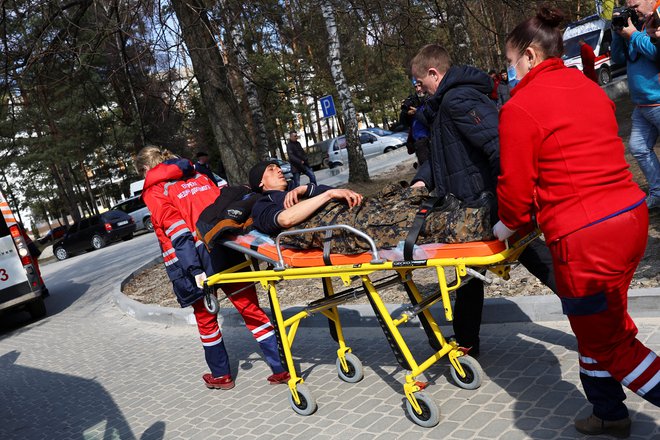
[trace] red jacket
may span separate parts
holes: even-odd
[[[217,198],[220,190],[206,176],[196,173],[191,162],[185,159],[168,160],[152,169],[146,175],[142,197],[151,213],[155,232],[162,250],[164,263],[178,300],[182,307],[190,305],[204,294],[195,284],[194,276],[203,272],[209,275],[213,274],[209,253],[194,233],[195,223],[200,212]]]
[[[589,44],[586,43],[582,44],[580,49],[582,66],[583,66],[583,73],[590,79],[595,82],[598,81],[595,69],[595,56],[593,48]]]
[[[497,187],[500,219],[509,229],[517,229],[529,223],[534,212],[547,240],[552,241],[606,217],[626,209],[643,199],[645,195],[633,181],[628,165],[624,158],[624,145],[619,137],[613,103],[599,87],[575,69],[566,68],[561,59],[551,58],[532,69],[512,91],[512,97],[503,107],[500,114],[500,157],[501,169]]]

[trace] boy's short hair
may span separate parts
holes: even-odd
[[[200,151],[196,153],[196,157],[198,158],[203,157],[207,157],[209,156],[208,153],[207,153],[203,151]]]
[[[414,76],[419,77],[425,77],[429,68],[434,68],[443,74],[448,71],[452,64],[451,57],[445,48],[437,44],[428,44],[420,49],[411,62],[411,70]]]

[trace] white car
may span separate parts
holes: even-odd
[[[378,127],[373,127],[365,129],[365,130],[377,135],[378,136],[388,136],[393,137],[400,140],[404,145],[408,138],[408,131],[403,131],[395,132],[388,130],[382,129]]]
[[[359,130],[359,137],[364,156],[366,159],[374,156],[392,151],[404,145],[406,142],[391,136],[380,136],[366,130]],[[348,163],[348,155],[346,147],[346,137],[343,135],[330,141],[328,152],[327,164],[329,168],[333,168],[337,166],[341,166]]]

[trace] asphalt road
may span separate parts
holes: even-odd
[[[46,300],[48,316],[56,316],[64,311],[85,316],[106,310],[112,305],[110,293],[114,287],[132,271],[159,255],[158,245],[154,233],[141,233],[129,241],[112,244],[98,250],[77,255],[63,261],[53,260],[41,266],[42,275],[51,294]],[[3,314],[0,323],[0,331],[5,331],[24,324],[29,317],[26,313]]]

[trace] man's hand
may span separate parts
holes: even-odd
[[[345,200],[348,204],[350,208],[361,204],[363,198],[362,195],[351,190],[345,189],[333,189],[326,192],[328,196],[332,199],[341,199]]]
[[[203,272],[199,274],[194,276],[197,287],[198,287],[201,289],[203,288],[203,284],[204,282],[207,278],[206,274]]]
[[[621,29],[617,31],[622,37],[629,41],[633,33],[637,31],[637,28],[633,25],[632,20],[628,17],[628,22],[627,26],[626,26]]]
[[[411,106],[411,108],[410,106],[407,112],[407,114],[411,116],[416,114],[417,109],[416,108]]]
[[[646,23],[645,28],[648,35],[653,39],[660,39],[660,24],[655,17],[655,11],[649,18]]]
[[[421,187],[425,186],[425,183],[423,181],[419,180],[420,181],[416,181],[413,185],[412,183],[411,187]]]
[[[288,192],[285,197],[284,204],[284,208],[287,209],[293,206],[299,202],[299,198],[305,194],[307,190],[307,185],[302,185]]]

